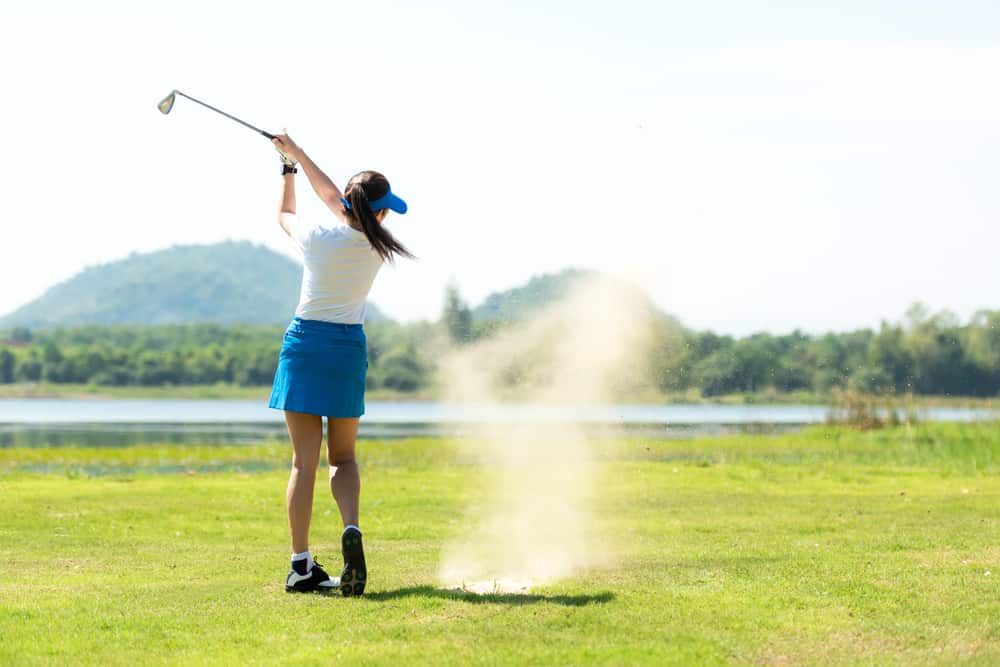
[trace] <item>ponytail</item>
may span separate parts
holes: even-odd
[[[389,185],[384,176],[375,172],[367,171],[359,174],[352,178],[347,187],[346,198],[351,206],[348,212],[361,226],[374,251],[385,261],[392,263],[396,254],[413,259],[413,254],[390,233],[377,219],[369,203],[371,199],[377,199],[385,195],[389,190]],[[368,192],[365,188],[371,188],[372,192]]]

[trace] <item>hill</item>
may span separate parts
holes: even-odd
[[[492,293],[478,306],[471,311],[473,321],[479,322],[492,321],[516,321],[524,318],[544,307],[565,297],[578,281],[586,278],[598,276],[598,273],[590,270],[567,269],[559,273],[534,276],[523,286]]]
[[[514,322],[528,317],[547,306],[564,298],[583,280],[598,281],[613,285],[624,297],[627,295],[638,302],[645,304],[650,313],[656,313],[679,325],[673,317],[664,315],[639,287],[616,279],[596,271],[570,268],[557,273],[534,276],[524,285],[503,291],[491,293],[481,304],[471,310],[471,317],[474,322]]]
[[[37,328],[91,324],[180,324],[200,322],[214,322],[222,324],[285,324],[294,313],[301,281],[301,267],[293,260],[272,250],[243,241],[228,241],[218,244],[177,246],[151,253],[135,253],[124,259],[87,268],[72,278],[51,288],[39,298],[0,319],[0,328],[23,327]],[[369,303],[368,322],[385,318],[378,310]]]

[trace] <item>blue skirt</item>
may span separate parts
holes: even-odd
[[[269,402],[269,408],[333,417],[359,417],[364,414],[364,395],[366,383],[367,363],[366,338],[361,324],[342,324],[313,320],[302,320],[296,316],[286,330]]]

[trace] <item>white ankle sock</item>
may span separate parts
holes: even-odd
[[[300,560],[307,560],[306,572],[309,572],[313,566],[313,561],[309,550],[299,553],[292,554],[291,559],[293,563]]]
[[[355,525],[351,524],[346,526],[345,527],[343,532],[346,533],[347,531],[348,530],[353,528],[354,529],[361,533],[360,529]]]

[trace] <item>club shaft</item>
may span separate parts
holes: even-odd
[[[192,97],[180,91],[175,91],[177,95],[182,96],[224,116],[270,139],[274,139],[274,135],[260,129],[242,120],[206,103]]]

